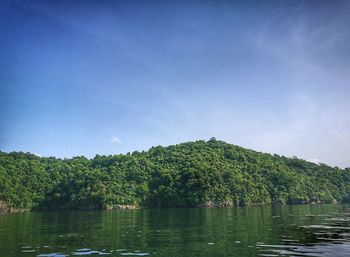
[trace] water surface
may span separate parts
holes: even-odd
[[[314,256],[321,257],[326,256],[335,257],[350,256],[350,205],[301,205],[297,206],[275,206],[207,209],[200,208],[176,209],[152,209],[113,211],[35,212],[0,215],[0,257],[54,257],[77,256],[160,256],[168,257],[223,256]]]

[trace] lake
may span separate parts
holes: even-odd
[[[350,205],[295,205],[291,206],[276,206],[225,208],[208,208],[149,209],[114,211],[77,211],[17,213],[0,215],[0,257],[37,257],[90,256],[161,256],[165,257],[226,256],[241,257],[254,256],[350,256]]]

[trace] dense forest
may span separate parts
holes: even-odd
[[[8,153],[0,152],[0,201],[13,208],[34,209],[51,209],[112,208],[118,205],[131,205],[155,207],[210,206],[230,206],[278,203],[284,204],[295,203],[325,202],[327,203],[347,201],[350,197],[350,170],[331,167],[324,164],[316,164],[299,159],[257,152],[223,142],[213,138],[208,141],[196,141],[165,147],[159,146],[153,147],[147,151],[128,153],[124,155],[96,156],[92,159],[81,157],[66,159],[39,157],[30,153],[16,152]]]

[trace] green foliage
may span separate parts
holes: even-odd
[[[166,147],[156,146],[145,152],[135,152],[125,155],[97,156],[92,159],[77,157],[70,159],[45,158],[22,152],[4,153],[0,151],[0,200],[13,207],[36,209],[91,209],[110,208],[116,205],[125,204],[160,207],[212,205],[217,206],[229,206],[277,203],[342,202],[350,200],[350,170],[330,167],[324,164],[319,165],[299,159],[261,153],[236,146],[211,138],[208,142],[202,141],[190,142]]]

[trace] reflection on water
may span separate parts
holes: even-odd
[[[335,257],[350,256],[350,210],[348,205],[304,205],[300,206],[276,206],[212,209],[167,209],[112,211],[38,212],[9,214],[0,216],[0,256],[13,257],[51,257],[86,256],[164,256],[168,257],[193,256],[298,256]]]
[[[350,220],[347,216],[350,214],[350,209],[346,209],[338,213],[332,213],[333,217],[328,217],[331,216],[322,214],[318,215],[304,215],[309,218],[322,217],[321,219],[316,219],[312,224],[299,226],[295,228],[301,231],[303,235],[302,239],[308,238],[311,240],[307,242],[302,240],[292,239],[282,239],[283,244],[277,245],[258,244],[259,252],[259,256],[336,256],[350,256],[350,230]]]

